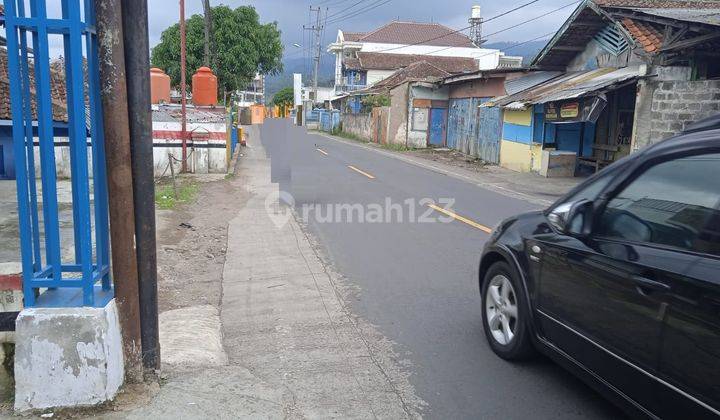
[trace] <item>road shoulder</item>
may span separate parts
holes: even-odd
[[[421,149],[409,151],[398,151],[387,149],[374,143],[352,140],[318,131],[311,131],[309,133],[351,146],[360,148],[438,173],[468,182],[480,187],[511,197],[531,202],[540,206],[547,207],[576,185],[582,182],[583,178],[545,178],[534,174],[514,172],[496,165],[466,164],[459,166],[451,161],[452,159],[445,157],[448,153],[426,149]]]

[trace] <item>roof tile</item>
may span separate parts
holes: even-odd
[[[357,41],[368,42],[398,44],[409,44],[439,46],[448,46],[474,48],[475,46],[469,37],[460,32],[451,29],[443,25],[435,23],[422,23],[394,21],[390,23],[364,35]]]
[[[68,122],[66,99],[66,90],[63,71],[58,71],[58,63],[55,62],[51,64],[51,88],[53,121]],[[10,106],[9,83],[9,74],[6,49],[0,47],[0,120],[8,120],[12,119],[12,115]],[[30,65],[30,79],[32,100],[31,107],[33,119],[37,119],[37,107],[35,99],[35,85],[33,64]]]
[[[598,5],[603,7],[634,8],[702,8],[717,8],[718,4],[717,1],[709,0],[592,0]]]
[[[628,31],[642,46],[647,53],[657,53],[662,46],[663,40],[662,34],[650,24],[628,18],[624,18],[621,22]]]
[[[395,70],[407,67],[414,63],[424,61],[442,70],[452,74],[478,70],[478,65],[474,59],[465,57],[453,57],[399,54],[368,52],[357,52],[357,59],[345,59],[344,63],[346,68],[356,70]]]

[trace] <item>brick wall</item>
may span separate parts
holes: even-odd
[[[652,99],[649,143],[654,143],[672,136],[682,131],[687,125],[712,115],[720,113],[720,79],[711,81],[668,81],[660,82],[654,92]]]

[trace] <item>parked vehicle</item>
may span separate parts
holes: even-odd
[[[650,417],[699,419],[720,417],[720,114],[690,126],[684,133],[627,157],[590,178],[546,210],[519,215],[504,221],[495,229],[484,250],[479,271],[483,323],[489,345],[498,356],[510,360],[520,359],[540,350],[593,386],[632,414]]]

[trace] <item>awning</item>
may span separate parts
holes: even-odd
[[[648,66],[642,65],[640,66],[632,66],[618,69],[614,68],[605,68],[576,72],[569,72],[541,84],[514,94],[506,96],[494,101],[494,105],[504,108],[516,110],[523,110],[535,104],[541,104],[562,101],[595,95],[616,89],[635,79],[646,75]]]

